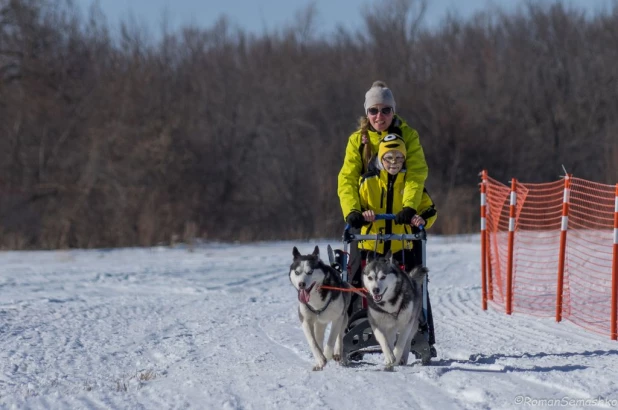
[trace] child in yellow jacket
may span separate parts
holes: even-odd
[[[361,234],[407,234],[412,233],[414,227],[424,226],[426,229],[432,226],[437,216],[434,204],[426,189],[423,190],[418,214],[415,210],[408,224],[397,225],[395,221],[389,220],[375,220],[375,214],[398,214],[403,208],[403,194],[406,170],[404,164],[406,155],[405,144],[402,138],[395,134],[389,134],[381,140],[377,156],[369,163],[368,172],[361,177],[359,195],[365,224],[361,229]],[[390,250],[398,261],[403,262],[405,258],[406,269],[410,269],[423,261],[413,259],[413,243],[403,243],[399,241],[380,242],[376,245],[375,241],[364,241],[358,245],[360,249],[384,255]],[[403,255],[401,254],[405,247],[407,252]]]
[[[406,156],[405,142],[398,134],[389,134],[380,141],[378,154],[371,162],[366,173],[361,177],[359,193],[363,217],[366,223],[361,229],[361,234],[407,234],[422,226],[426,229],[431,227],[437,218],[437,212],[434,204],[426,189],[423,190],[419,211],[415,211],[407,224],[398,224],[391,220],[375,220],[375,214],[398,214],[403,208],[403,195],[406,169],[404,167]],[[419,240],[416,244],[407,242],[395,240],[378,242],[374,241],[361,241],[358,246],[361,251],[361,257],[365,260],[377,254],[384,255],[390,250],[393,255],[394,259],[405,265],[406,271],[410,271],[413,267],[423,263]],[[435,338],[431,307],[428,296],[427,317],[427,330],[429,334],[429,343],[432,347],[432,356],[437,356],[434,346]]]

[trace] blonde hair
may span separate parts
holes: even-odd
[[[367,116],[363,116],[359,118],[360,133],[361,137],[361,141],[364,145],[362,153],[363,171],[367,171],[370,160],[373,155],[373,151],[370,140],[368,132],[369,126],[369,120]]]

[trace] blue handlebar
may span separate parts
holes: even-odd
[[[375,216],[375,220],[394,220],[396,216],[395,214],[390,213],[387,213],[383,214],[376,214]],[[345,231],[350,231],[348,230],[352,227],[348,224],[346,224],[345,229]],[[424,225],[420,225],[418,228],[421,230],[424,230]]]
[[[395,214],[375,214],[376,220],[394,220],[396,216]],[[424,225],[420,225],[418,228],[421,230],[424,230]]]

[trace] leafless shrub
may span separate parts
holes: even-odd
[[[185,224],[183,236],[183,241],[188,247],[189,251],[194,251],[195,242],[197,235],[198,228],[197,224],[193,221],[186,221]]]
[[[348,135],[354,130],[365,90],[376,79],[385,80],[395,91],[399,114],[419,131],[431,172],[427,184],[440,210],[434,233],[459,233],[477,230],[477,173],[484,167],[498,180],[546,181],[556,179],[563,163],[575,176],[613,185],[618,178],[617,58],[618,9],[591,17],[561,3],[546,5],[534,3],[511,15],[494,8],[465,21],[453,16],[432,32],[423,28],[426,0],[389,0],[364,16],[364,26],[354,34],[341,29],[333,36],[318,35],[319,16],[312,4],[300,12],[290,28],[254,36],[235,28],[224,18],[207,29],[188,28],[166,33],[157,44],[137,22],[124,24],[116,37],[104,24],[95,5],[83,19],[63,0],[0,0],[0,246],[13,249],[129,246],[168,243],[174,234],[187,244],[200,233],[219,240],[261,240],[338,236],[343,226],[335,185]]]

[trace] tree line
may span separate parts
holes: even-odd
[[[422,25],[427,3],[421,0],[389,0],[366,9],[359,30],[318,35],[315,5],[302,9],[291,26],[256,35],[235,27],[224,17],[208,28],[184,27],[154,40],[136,24],[124,23],[114,32],[96,5],[83,15],[70,1],[0,0],[0,245],[5,249],[39,249],[144,246],[193,239],[239,241],[338,237],[344,224],[337,196],[337,178],[348,136],[356,129],[366,91],[375,80],[384,80],[394,92],[399,114],[418,130],[430,169],[427,186],[440,212],[433,233],[450,234],[478,231],[478,173],[485,167],[492,177],[507,182],[512,176],[526,182],[554,181],[563,173],[562,166],[578,177],[609,184],[618,183],[618,7],[592,16],[558,2],[550,5],[531,4],[511,14],[495,8],[466,20],[451,15],[431,31]]]

